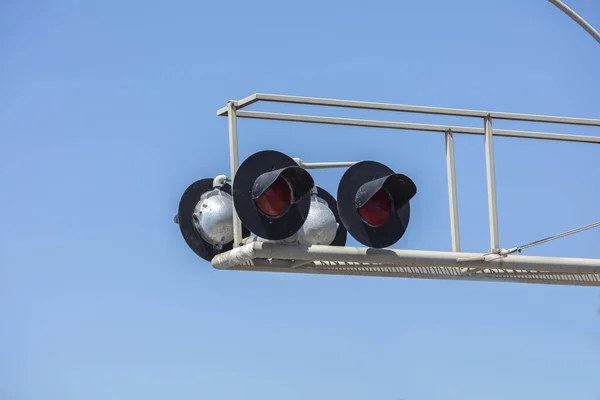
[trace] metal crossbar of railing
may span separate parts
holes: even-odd
[[[555,273],[583,273],[574,267],[593,264],[593,269],[584,272],[593,276],[583,279],[589,284],[600,285],[600,264],[600,260],[517,256],[510,255],[499,245],[495,176],[493,136],[590,143],[600,144],[600,137],[514,130],[493,129],[493,119],[591,126],[600,127],[600,120],[596,119],[550,116],[474,110],[443,108],[370,102],[265,94],[254,94],[241,100],[228,102],[227,106],[218,110],[216,115],[228,117],[229,131],[231,179],[235,181],[235,175],[239,164],[238,153],[237,118],[248,118],[283,121],[424,131],[445,133],[448,188],[452,249],[452,253],[434,252],[423,252],[421,260],[415,260],[402,250],[385,250],[394,254],[391,264],[396,266],[408,263],[424,267],[447,261],[445,257],[461,259],[469,259],[460,250],[460,243],[454,151],[454,134],[483,135],[485,140],[486,172],[490,237],[490,252],[502,255],[491,261],[483,257],[468,266],[480,272],[495,267],[500,271],[507,271],[502,265],[511,264],[509,270],[516,269],[521,264],[529,271],[540,273],[551,270]],[[355,119],[319,116],[247,111],[242,109],[259,101],[319,106],[363,109],[480,118],[482,122],[482,128]],[[315,262],[324,261],[367,262],[357,255],[359,247],[347,253],[347,248],[325,246],[329,255],[323,259],[323,254],[317,255],[306,250],[304,269],[310,263],[317,269]],[[306,163],[296,160],[304,168],[330,168],[351,166],[352,162],[320,163]],[[242,246],[241,223],[234,209],[234,246]],[[217,264],[222,267],[224,259],[230,258],[225,264],[229,264],[240,256],[234,250],[218,256]],[[281,250],[290,253],[287,257],[277,252],[280,260],[297,260],[299,254],[291,255],[290,245]],[[257,255],[243,260],[247,262],[262,257]],[[323,273],[332,273],[332,268],[322,268]],[[562,270],[556,270],[557,263],[566,267]],[[526,279],[520,276],[519,280]]]

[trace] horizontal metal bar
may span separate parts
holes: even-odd
[[[511,255],[489,261],[475,258],[481,254],[474,253],[409,250],[379,249],[355,247],[322,246],[316,245],[310,246],[292,245],[263,242],[254,242],[214,257],[212,261],[213,266],[225,267],[235,265],[255,258],[292,260],[370,263],[379,263],[396,265],[457,267],[466,268],[491,269],[497,268],[521,271],[520,270],[560,273],[600,273],[600,259],[550,257],[530,256],[517,256]],[[472,257],[473,261],[460,261],[458,260]]]
[[[571,142],[592,143],[600,144],[600,136],[591,136],[567,134],[548,133],[544,132],[526,131],[511,130],[493,129],[493,136],[498,136],[518,138],[538,139]]]
[[[348,168],[357,163],[355,162],[305,162],[299,158],[294,158],[294,161],[301,167],[305,169],[318,169],[339,168]]]
[[[567,124],[593,126],[600,126],[600,119],[595,119],[524,114],[475,110],[432,107],[358,101],[319,98],[256,93],[256,99],[252,103],[256,101],[263,101],[310,105],[329,106],[347,108],[353,108],[403,112],[470,117],[478,117],[482,118],[489,116],[494,119],[517,120],[522,121]],[[239,101],[238,110],[252,102],[241,103],[248,98]],[[226,109],[222,109],[218,112],[224,110],[225,114],[217,114],[220,115],[226,115]]]
[[[236,109],[237,110],[254,103],[258,101],[258,98],[257,94],[254,94],[237,101],[234,102]],[[223,107],[218,110],[217,111],[217,116],[227,116],[228,114],[228,106]]]
[[[305,169],[317,169],[340,168],[348,168],[357,163],[355,162],[317,162],[307,163],[303,162],[301,166]]]
[[[237,111],[237,118],[247,118],[312,123],[351,126],[370,127],[379,128],[420,131],[445,132],[449,130],[457,134],[465,134],[484,135],[484,130],[479,128],[410,123],[342,118],[314,116],[291,114],[272,113],[248,111]],[[575,142],[595,143],[600,144],[600,137],[563,134],[510,130],[498,130],[493,130],[493,135],[497,136],[551,140]]]
[[[387,121],[366,120],[343,118],[314,116],[291,114],[272,113],[248,111],[239,111],[236,116],[244,118],[275,120],[283,121],[298,122],[327,124],[338,125],[383,128],[409,130],[417,130],[439,132],[444,132],[451,128],[454,133],[475,134],[483,134],[483,129],[478,128],[456,127],[410,123],[406,123]]]

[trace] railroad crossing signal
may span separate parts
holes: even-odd
[[[600,127],[600,120],[406,105],[264,94],[255,94],[219,109],[216,115],[228,117],[231,179],[224,175],[199,180],[188,187],[182,196],[176,218],[185,241],[194,252],[218,269],[395,277],[409,277],[600,286],[600,259],[522,256],[513,254],[529,247],[600,225],[596,223],[525,245],[505,249],[499,246],[493,137],[509,137],[600,144],[600,137],[527,131],[492,129],[493,119],[594,126]],[[418,201],[417,186],[409,177],[375,161],[306,163],[274,150],[265,150],[252,155],[238,166],[237,118],[246,118],[402,130],[436,132],[445,136],[452,251],[391,250],[387,248],[401,239],[409,225],[411,201]],[[490,248],[477,253],[462,253],[460,246],[453,138],[455,134],[484,135],[490,238]],[[242,108],[260,101],[335,107],[467,117],[482,119],[483,127],[450,126],[249,111]],[[338,168],[348,168],[338,185],[337,200],[314,182],[308,170],[315,168]],[[348,233],[367,248],[345,246]]]
[[[252,232],[261,238],[271,240],[280,240],[285,239],[297,233],[307,219],[311,204],[311,191],[314,186],[313,178],[307,171],[302,168],[290,157],[280,152],[267,150],[253,154],[242,163],[237,171],[233,191],[233,196],[235,208],[243,224]]]
[[[401,238],[408,226],[410,215],[410,201],[416,194],[416,186],[409,177],[396,173],[388,167],[375,161],[365,161],[357,163],[348,169],[341,179],[337,194],[339,202],[324,189],[316,186],[311,174],[290,157],[278,151],[267,150],[251,154],[239,167],[233,187],[222,180],[206,178],[192,184],[184,193],[181,199],[177,218],[182,234],[188,245],[196,254],[209,261],[216,255],[233,249],[233,208],[241,220],[245,240],[253,232],[258,240],[277,241],[294,241],[299,244],[345,246],[347,231],[359,242],[370,247],[379,248],[391,246]]]
[[[352,166],[344,174],[339,185],[337,194],[340,217],[348,232],[358,241],[364,245],[375,248],[384,248],[394,244],[402,237],[408,226],[410,217],[410,200],[416,195],[417,189],[413,181],[405,175],[396,173],[388,167],[375,161],[363,161]]]

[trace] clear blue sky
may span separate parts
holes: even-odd
[[[463,1],[263,1],[7,1],[0,4],[0,367],[1,400],[235,399],[287,400],[324,399],[366,400],[600,399],[600,292],[599,288],[216,271],[188,249],[172,221],[182,191],[194,180],[228,172],[227,121],[214,114],[229,99],[238,99],[257,92],[600,118],[600,45],[546,0]],[[276,149],[309,161],[375,159],[413,177],[419,188],[409,229],[396,248],[450,250],[443,135],[245,120],[239,123],[241,159],[261,149]],[[599,146],[497,138],[496,154],[501,245],[510,247],[599,220],[600,150]],[[456,146],[462,240],[464,251],[488,251],[488,235],[483,138],[457,137]],[[532,249],[527,254],[600,258],[600,229]],[[498,122],[495,127],[600,135],[595,129]],[[600,27],[600,3],[594,0],[568,0],[594,26]],[[314,172],[317,182],[334,193],[343,170]],[[332,109],[329,115],[392,119],[403,116]],[[403,120],[479,125],[478,121],[407,115]],[[253,108],[303,113],[306,107],[269,105]]]

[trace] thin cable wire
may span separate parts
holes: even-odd
[[[523,245],[506,250],[502,249],[498,251],[489,252],[476,257],[472,257],[458,258],[457,261],[476,261],[481,260],[490,261],[494,261],[516,252],[520,252],[524,249],[528,248],[548,242],[554,240],[600,226],[600,221],[584,226],[552,236],[533,242]],[[490,259],[486,259],[490,256],[496,256]]]
[[[542,239],[537,241],[526,244],[515,248],[515,251],[520,251],[527,248],[531,247],[551,241],[557,239],[570,235],[600,226],[600,221],[594,223],[575,229]]]

